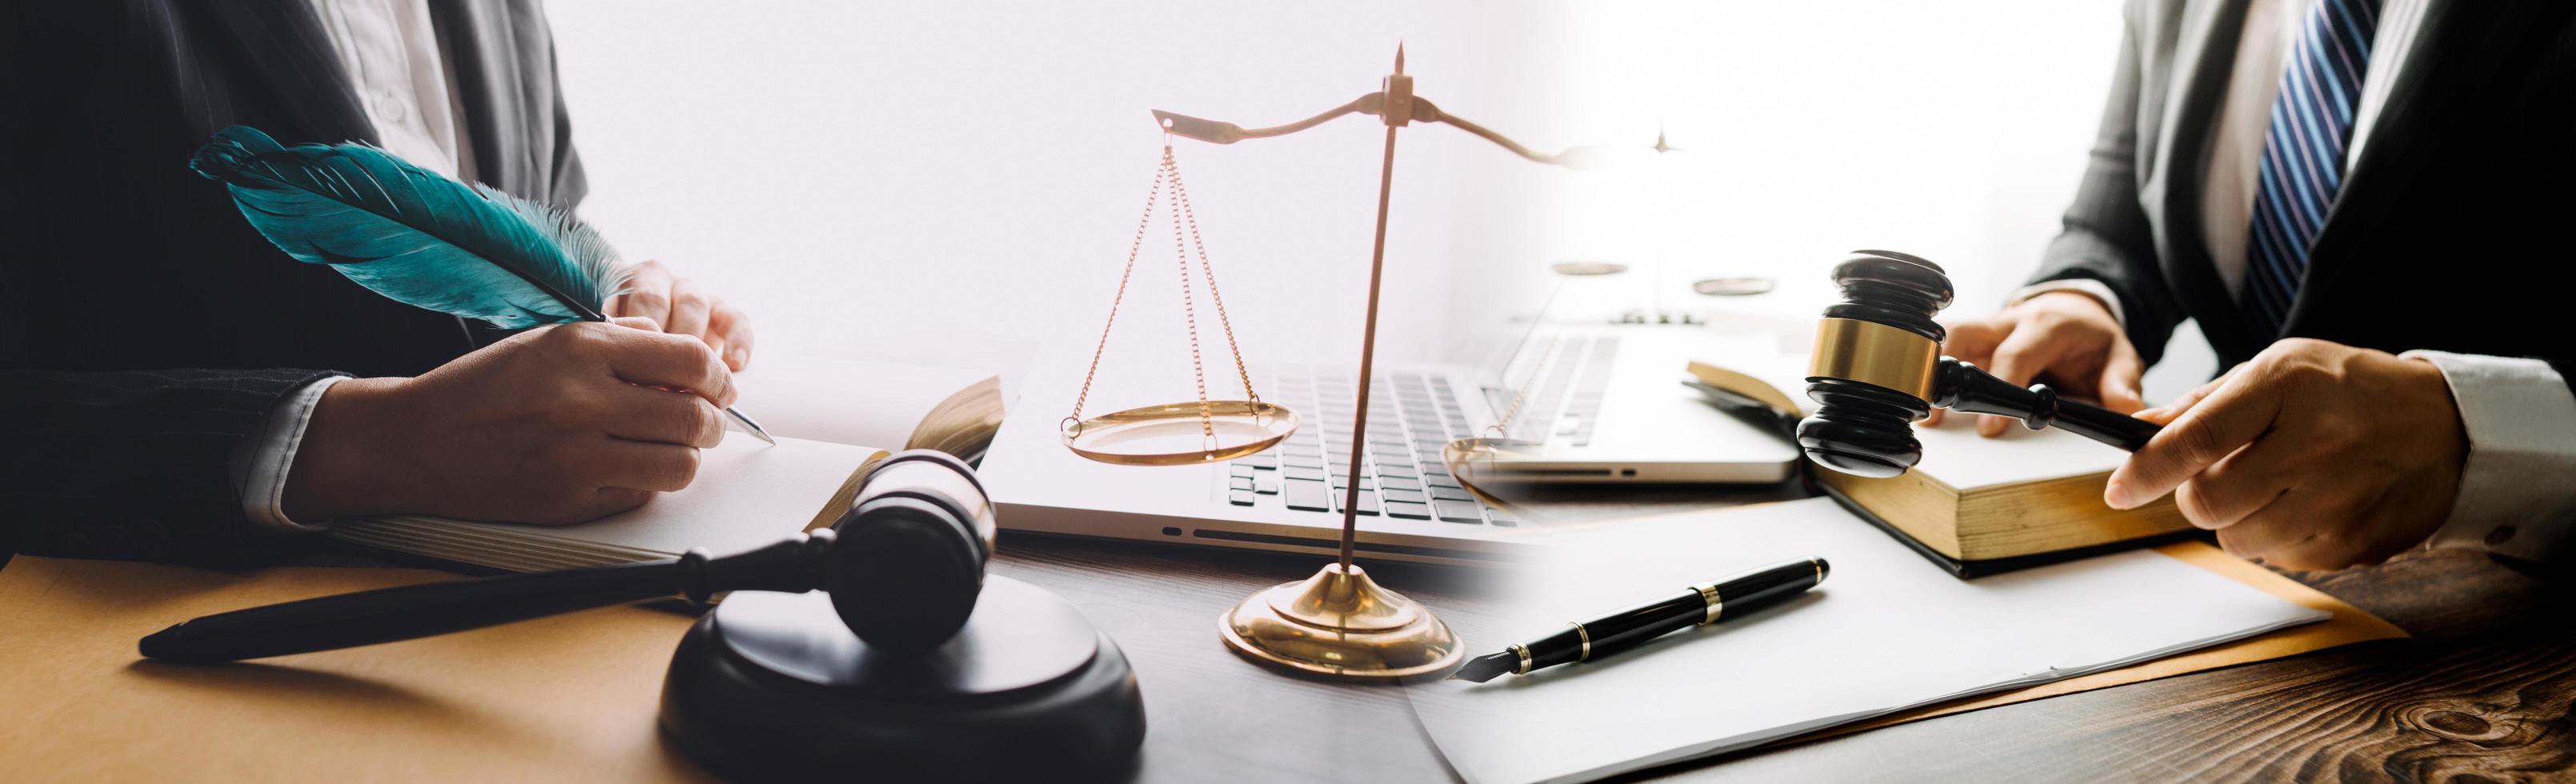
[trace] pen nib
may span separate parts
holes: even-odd
[[[1490,680],[1504,673],[1513,671],[1518,663],[1517,655],[1507,651],[1492,654],[1472,659],[1449,677],[1451,679],[1482,683]]]

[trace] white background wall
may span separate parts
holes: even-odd
[[[1363,2],[877,3],[557,0],[550,9],[575,133],[594,185],[582,212],[631,256],[669,260],[752,311],[765,349],[906,357],[1089,340],[1105,310],[1160,148],[1151,107],[1256,125],[1292,120],[1374,89],[1400,39],[1423,96],[1538,147],[1651,143],[1659,124],[1684,151],[1609,172],[1570,173],[1527,166],[1448,128],[1407,129],[1399,147],[1384,352],[1428,355],[1455,309],[1442,294],[1460,274],[1526,277],[1549,261],[1578,256],[1662,265],[1673,305],[1807,316],[1828,298],[1823,270],[1853,247],[1907,249],[1945,264],[1963,289],[1959,313],[1989,307],[2034,264],[2081,172],[2119,36],[2117,3],[2061,0],[1585,3]],[[1355,118],[1297,136],[1221,147],[1183,141],[1177,148],[1247,352],[1269,357],[1353,354],[1370,238],[1381,128]],[[1158,223],[1149,234],[1112,360],[1175,368],[1181,347],[1169,228]],[[1783,289],[1765,297],[1707,301],[1679,288],[1701,273],[1776,275]],[[1592,281],[1587,302],[1618,307],[1650,301],[1653,275]]]

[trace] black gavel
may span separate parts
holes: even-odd
[[[678,596],[700,603],[726,591],[829,592],[834,611],[849,629],[871,646],[900,651],[928,650],[956,636],[974,610],[993,547],[996,520],[974,471],[954,457],[925,449],[891,455],[871,469],[847,510],[829,527],[743,553],[714,558],[701,548],[674,559],[382,589],[246,609],[188,620],[142,639],[139,652],[147,658],[188,662],[232,661],[335,649],[419,638],[611,605]]]
[[[1865,477],[1899,477],[1920,460],[1923,448],[1910,429],[1934,408],[2016,417],[2034,430],[2053,426],[2130,452],[2142,447],[2160,430],[2159,425],[2062,397],[2045,383],[2019,388],[1973,365],[1938,353],[1947,333],[1932,317],[1952,302],[1953,286],[1940,267],[1919,257],[1890,251],[1862,250],[1833,269],[1844,300],[1826,308],[1810,362],[1808,395],[1820,406],[1797,426],[1797,440],[1812,461],[1836,470]]]

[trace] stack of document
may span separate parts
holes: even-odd
[[[2130,551],[1962,582],[1824,498],[1641,520],[1572,532],[1546,542],[1512,602],[1509,621],[1479,625],[1512,638],[1477,640],[1472,654],[1557,632],[1566,624],[1779,560],[1820,556],[1833,566],[1823,586],[1784,604],[1722,623],[1684,630],[1616,655],[1478,684],[1448,680],[1408,687],[1419,717],[1455,770],[1474,784],[1584,781],[1695,757],[1724,753],[1923,706],[2112,669],[2326,619],[2330,616],[2154,551]]]

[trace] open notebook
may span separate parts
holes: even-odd
[[[895,363],[764,356],[751,371],[737,376],[743,408],[758,417],[779,443],[771,446],[743,433],[729,433],[721,445],[704,452],[697,476],[688,489],[661,495],[635,510],[579,525],[552,527],[404,516],[344,520],[333,523],[328,536],[373,548],[508,571],[535,571],[669,558],[699,546],[720,554],[762,546],[785,535],[835,521],[867,469],[890,449],[930,448],[975,460],[989,444],[1003,416],[1003,398],[997,377],[965,370]]]

